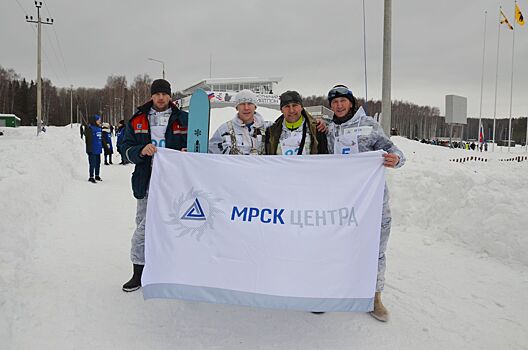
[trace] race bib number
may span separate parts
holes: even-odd
[[[295,134],[286,139],[282,141],[281,140],[281,145],[282,155],[297,155],[299,151],[299,147],[302,139],[302,134]]]
[[[334,147],[334,154],[354,154],[359,153],[358,144],[358,138],[356,133],[349,133],[336,137]]]

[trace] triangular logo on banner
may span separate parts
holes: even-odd
[[[193,204],[189,207],[181,218],[183,220],[206,220],[206,217],[204,212],[198,199],[199,198],[196,198]]]

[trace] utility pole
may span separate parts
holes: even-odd
[[[32,16],[26,16],[26,21],[30,23],[37,23],[37,80],[37,137],[41,131],[42,111],[42,89],[41,66],[41,24],[53,24],[53,19],[48,18],[43,22],[40,16],[40,9],[42,6],[42,1],[34,1],[35,5],[37,9],[37,18],[35,21]]]
[[[71,85],[70,88],[71,88],[70,91],[70,117],[71,115],[70,122],[71,128],[73,128],[73,85]]]
[[[384,0],[384,25],[383,48],[383,63],[382,86],[382,120],[381,122],[383,130],[388,137],[390,137],[391,127],[391,37],[392,15],[392,0]]]

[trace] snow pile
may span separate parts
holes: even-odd
[[[35,246],[39,233],[39,226],[54,209],[60,200],[65,187],[71,184],[71,179],[81,177],[82,170],[78,166],[79,158],[84,157],[78,130],[74,133],[64,128],[49,127],[46,133],[42,133],[36,138],[36,127],[21,127],[16,129],[4,128],[4,136],[0,136],[0,158],[2,162],[0,169],[0,212],[2,216],[0,223],[0,235],[2,242],[0,246],[0,290],[5,290],[17,284],[17,280],[24,277],[18,274],[20,267],[25,264]],[[1,313],[4,317],[13,312],[13,304],[6,301],[4,292],[0,296]],[[5,319],[0,318],[0,339],[2,334],[8,328]]]
[[[365,314],[329,313],[324,315],[167,300],[143,301],[141,292],[124,294],[120,287],[131,275],[128,253],[134,222],[135,203],[130,190],[130,175],[134,166],[103,166],[101,175],[105,181],[94,185],[87,182],[87,159],[78,128],[49,128],[46,133],[36,138],[34,128],[22,128],[5,130],[0,139],[0,213],[0,340],[6,349],[74,349],[217,348],[244,349],[253,348],[394,349],[471,349],[494,348],[528,349],[528,311],[524,298],[528,284],[527,257],[528,242],[525,234],[527,226],[528,162],[499,162],[510,155],[502,147],[495,153],[483,153],[426,145],[398,137],[392,138],[408,157],[407,164],[399,170],[387,170],[393,216],[393,228],[388,250],[387,279],[384,301],[391,311],[391,322],[383,325]],[[212,110],[211,131],[234,115],[233,107]],[[487,157],[489,162],[454,163],[448,160],[470,155]],[[258,108],[267,120],[277,119],[279,111]],[[518,147],[511,152],[527,154]],[[346,177],[336,176],[336,180],[346,182]]]
[[[389,171],[390,189],[393,196],[392,207],[395,223],[401,231],[420,229],[424,237],[433,240],[458,242],[477,252],[495,257],[509,263],[514,262],[528,265],[528,235],[526,234],[528,226],[528,188],[525,183],[528,173],[528,161],[520,162],[499,162],[500,158],[508,158],[518,154],[526,155],[523,148],[517,147],[509,155],[503,147],[496,153],[463,150],[423,144],[400,137],[393,138],[407,157],[407,164],[399,170]],[[449,160],[469,156],[487,158],[488,162],[474,161],[459,163]]]

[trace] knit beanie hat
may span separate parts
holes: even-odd
[[[352,92],[347,86],[343,85],[340,84],[333,87],[328,93],[328,101],[331,105],[332,100],[338,97],[343,97],[349,99],[354,106],[356,103],[355,98]]]
[[[302,107],[302,99],[299,93],[295,91],[291,91],[289,90],[280,95],[280,108],[281,108],[291,103],[293,103],[300,104]]]
[[[235,103],[235,107],[242,103],[249,103],[253,104],[257,107],[257,98],[255,93],[250,90],[245,89],[247,90],[242,90],[236,94],[234,101]]]
[[[157,93],[164,93],[170,96],[171,94],[171,87],[169,82],[163,79],[157,79],[152,82],[151,89],[151,95],[153,95]]]

